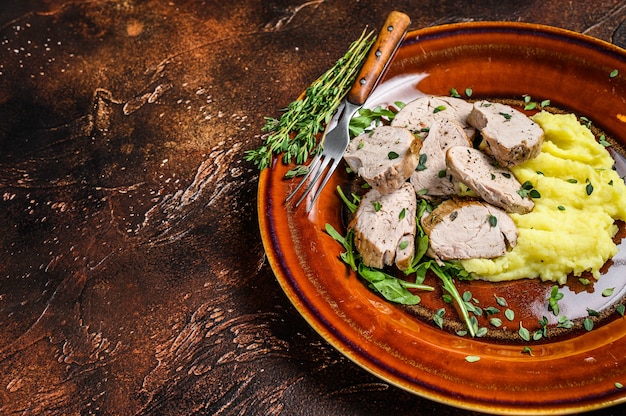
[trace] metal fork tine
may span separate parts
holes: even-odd
[[[316,170],[316,165],[320,162],[321,156],[321,152],[320,151],[314,158],[310,164],[309,163],[308,171],[298,184],[287,197],[284,201],[288,201],[295,196],[298,191],[307,181],[307,180],[312,173]]]
[[[318,184],[319,179],[326,169],[328,165],[330,157],[325,157],[316,172],[315,176],[310,180],[309,184],[299,199],[296,203],[296,208],[301,203],[310,192],[314,186]]]
[[[335,170],[341,159],[339,158],[334,158],[332,163],[327,173],[318,188],[317,188],[313,197],[307,204],[306,212],[309,213],[312,207],[320,195],[323,189]],[[329,159],[331,158],[326,158]]]

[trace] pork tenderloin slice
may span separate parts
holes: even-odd
[[[522,187],[518,180],[508,168],[499,166],[494,159],[477,149],[467,147],[455,146],[449,148],[446,155],[447,169],[454,179],[463,183],[485,201],[506,211],[521,214],[531,212],[535,205],[530,198],[521,196],[518,192]]]
[[[390,194],[382,194],[375,189],[369,190],[362,198],[354,217],[348,227],[354,230],[356,250],[361,254],[363,263],[368,266],[378,268],[394,264],[401,270],[406,270],[409,266],[414,253],[416,226],[416,213],[417,205],[414,190],[408,182]]]
[[[482,100],[474,103],[467,122],[480,131],[486,144],[486,151],[494,157],[501,165],[511,167],[537,156],[540,152],[544,137],[544,130],[523,113],[508,105]]]
[[[438,120],[431,125],[429,133],[423,141],[420,153],[420,158],[423,162],[419,164],[417,168],[411,175],[410,182],[413,186],[417,194],[426,199],[430,199],[455,195],[458,193],[458,187],[451,176],[447,171],[446,158],[446,153],[449,148],[455,146],[463,146],[467,147],[471,145],[470,141],[462,127],[455,122],[450,120]]]
[[[459,124],[465,131],[468,138],[472,140],[475,134],[475,128],[468,123],[467,119],[472,109],[472,104],[458,98],[441,96],[424,96],[416,99],[406,104],[394,117],[390,125],[405,127],[424,138],[428,135],[428,131],[433,123],[438,120],[450,120]]]
[[[504,255],[509,247],[515,247],[517,240],[517,229],[513,221],[506,212],[481,201],[475,200],[467,200],[451,199],[443,202],[429,214],[427,212],[420,220],[423,228],[429,239],[428,255],[438,260],[456,260],[478,258],[494,258]]]
[[[371,131],[362,134],[351,140],[344,154],[344,159],[352,170],[366,181],[375,189],[382,194],[389,194],[404,184],[418,165],[421,140],[415,136],[407,129],[399,127],[385,126],[379,126]]]

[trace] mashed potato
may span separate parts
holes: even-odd
[[[503,257],[492,259],[475,259],[462,261],[463,268],[480,278],[492,281],[500,281],[524,278],[539,278],[564,284],[569,273],[580,276],[583,271],[590,271],[596,279],[600,277],[600,269],[618,250],[612,239],[618,230],[613,220],[626,220],[626,184],[613,168],[614,161],[604,147],[596,141],[593,134],[572,115],[558,115],[542,112],[532,118],[545,130],[545,139],[540,156],[511,169],[520,182],[530,181],[541,197],[534,199],[535,207],[532,212],[524,215],[515,214],[511,215],[518,228],[519,234],[517,245]]]

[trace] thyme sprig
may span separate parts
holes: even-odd
[[[282,161],[287,164],[294,160],[296,164],[304,164],[318,149],[318,136],[329,122],[353,84],[367,54],[376,38],[373,32],[367,33],[365,29],[359,38],[351,44],[346,53],[327,71],[309,86],[302,97],[290,103],[278,119],[270,117],[265,118],[266,123],[262,129],[265,133],[264,142],[259,148],[246,151],[244,160],[253,162],[255,166],[261,170],[269,166],[274,155],[283,154]]]

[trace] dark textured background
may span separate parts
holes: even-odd
[[[369,0],[269,1],[103,1],[2,1],[0,9],[0,414],[220,415],[361,415],[384,414],[448,415],[468,413],[413,396],[384,383],[352,364],[313,332],[285,298],[265,260],[256,220],[257,171],[242,160],[244,151],[259,145],[263,116],[275,116],[314,79],[329,67],[366,26],[377,29],[392,8],[411,15],[413,28],[458,21],[493,20],[537,22],[566,28],[626,46],[626,1],[480,1],[447,0],[382,2]],[[625,405],[595,414],[623,414]]]

